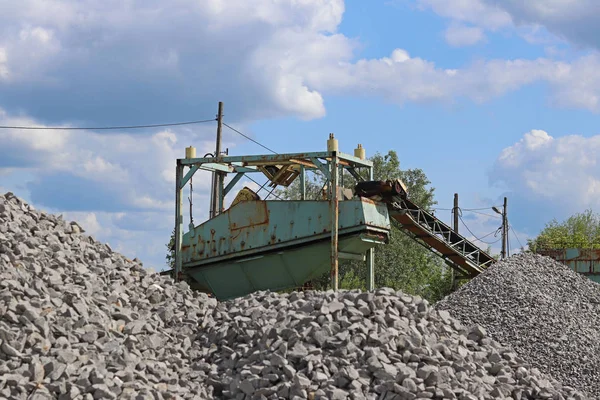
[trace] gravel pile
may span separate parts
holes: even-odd
[[[390,400],[437,399],[582,399],[587,398],[547,378],[509,349],[488,338],[483,327],[463,325],[444,311],[434,311],[424,300],[384,288],[368,294],[357,291],[291,293],[287,295],[261,292],[223,304],[192,291],[184,283],[176,284],[155,274],[147,273],[138,261],[130,261],[84,234],[78,225],[34,210],[11,194],[0,196],[0,398],[23,399],[165,399],[170,398],[221,399],[375,399]]]
[[[496,264],[453,294],[436,304],[436,310],[445,310],[465,324],[478,323],[486,329],[490,336],[501,343],[509,345],[528,362],[534,364],[543,372],[565,384],[583,390],[593,398],[600,398],[600,285],[573,271],[566,266],[547,257],[531,254],[519,254]]]
[[[182,398],[211,398],[212,389],[206,386],[204,373],[190,367],[202,355],[192,341],[199,321],[216,302],[181,285],[177,286],[154,274],[149,274],[139,262],[132,262],[84,234],[78,224],[65,222],[60,218],[36,211],[9,193],[0,197],[0,398],[21,399],[95,399],[128,398],[157,399],[178,396]]]

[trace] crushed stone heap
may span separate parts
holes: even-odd
[[[205,376],[189,367],[200,354],[192,342],[198,324],[214,301],[202,294],[194,293],[184,284],[178,286],[155,274],[150,274],[139,264],[111,251],[110,247],[82,234],[78,225],[35,210],[9,193],[0,197],[0,398],[21,399],[103,399],[126,398],[155,399],[168,395],[192,399],[211,398],[212,390],[205,386]]]
[[[465,324],[477,323],[483,326],[493,339],[510,346],[523,358],[562,383],[585,391],[593,398],[600,398],[600,286],[584,276],[573,271],[563,264],[539,255],[525,253],[516,255],[498,263],[448,297],[436,304],[436,309],[445,310]]]
[[[82,233],[78,225],[34,210],[10,193],[0,197],[0,398],[23,399],[247,399],[375,399],[392,400],[435,399],[586,399],[583,395],[548,378],[515,354],[489,338],[480,326],[464,326],[444,311],[433,310],[423,299],[382,288],[371,294],[352,291],[281,294],[262,292],[224,303],[191,291],[185,283],[175,284],[167,278],[146,272],[140,263],[130,261]]]

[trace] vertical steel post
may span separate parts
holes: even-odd
[[[338,159],[337,152],[333,151],[332,154],[330,166],[331,176],[330,188],[331,188],[330,204],[331,216],[331,274],[333,290],[338,291],[338,240],[339,218],[338,180]]]
[[[183,170],[183,166],[180,159],[177,159],[176,172],[176,187],[175,232],[175,266],[174,270],[175,274],[174,279],[177,282],[182,279],[182,260],[181,255],[183,232],[183,201],[182,190]]]
[[[374,265],[374,248],[370,248],[367,252],[367,256],[366,259],[368,272],[367,279],[367,287],[368,291],[374,291],[375,286]],[[372,181],[374,176],[373,171],[373,167],[368,167],[369,171],[369,180]]]
[[[300,192],[301,200],[306,200],[306,173],[305,166],[301,165],[300,170]]]

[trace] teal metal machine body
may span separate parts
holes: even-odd
[[[329,201],[259,201],[240,202],[224,212],[189,231],[183,236],[182,249],[182,261],[186,275],[192,278],[192,288],[213,293],[221,300],[237,297],[259,290],[277,290],[301,287],[304,283],[329,271],[331,264],[331,217],[329,211]],[[388,241],[390,229],[388,210],[385,204],[358,198],[339,202],[339,231],[338,258],[364,260],[367,250]]]
[[[184,280],[193,288],[211,293],[220,300],[243,296],[258,290],[281,290],[301,287],[310,280],[330,271],[332,276],[333,288],[337,289],[339,259],[364,260],[368,273],[368,287],[372,290],[374,286],[374,246],[389,241],[390,221],[386,205],[364,198],[349,196],[339,184],[348,173],[358,182],[373,179],[373,164],[365,158],[361,148],[354,156],[337,151],[337,142],[331,134],[327,151],[318,152],[247,156],[223,156],[195,158],[195,151],[186,152],[186,158],[177,160],[176,183],[175,268],[167,273],[172,274],[177,281]],[[213,190],[216,207],[208,220],[197,226],[190,224],[189,232],[183,233],[183,199],[182,190],[198,170],[212,171],[220,187]],[[267,176],[269,187],[288,186],[297,178],[300,182],[300,198],[292,200],[245,199],[229,208],[225,209],[225,198],[245,175],[251,173]],[[325,185],[322,195],[316,200],[307,199],[305,191],[307,171],[314,171],[324,177]],[[225,185],[225,176],[233,174],[232,178]]]

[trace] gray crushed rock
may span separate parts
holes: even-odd
[[[204,359],[197,364],[209,377],[209,382],[218,397],[243,399],[245,395],[253,394],[251,398],[397,399],[585,399],[583,395],[546,377],[511,350],[490,339],[482,326],[465,326],[444,311],[436,312],[425,300],[383,288],[369,294],[356,291],[303,292],[285,295],[263,292],[218,305],[197,340],[207,350]]]
[[[600,285],[551,258],[529,253],[515,255],[498,263],[451,295],[436,304],[435,309],[446,311],[466,325],[479,323],[492,338],[511,347],[525,360],[564,384],[584,391],[592,398],[600,398]]]
[[[167,278],[148,273],[138,261],[131,261],[90,237],[75,223],[67,223],[59,217],[40,212],[9,193],[0,197],[0,398],[21,399],[123,399],[212,398],[212,388],[206,384],[204,372],[190,367],[201,355],[201,348],[191,346],[190,338],[198,331],[198,323],[217,302],[189,289],[186,284],[175,285]]]
[[[586,399],[583,395],[548,378],[512,351],[489,338],[484,327],[463,325],[447,312],[433,310],[425,300],[384,288],[368,294],[361,291],[277,293],[261,292],[223,303],[192,291],[183,283],[175,284],[168,278],[146,272],[138,261],[130,261],[87,235],[78,225],[37,211],[10,193],[0,197],[0,398],[23,399],[215,399],[380,399],[384,400],[445,399]]]

